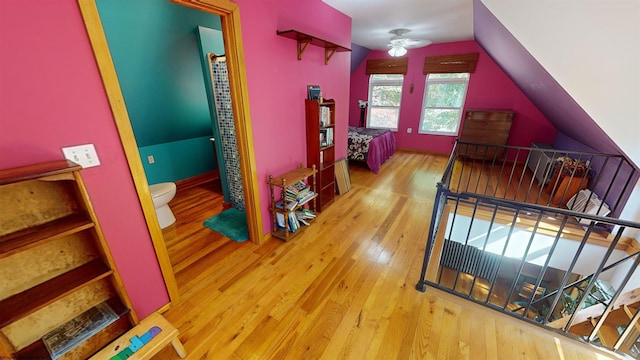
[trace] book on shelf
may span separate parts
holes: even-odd
[[[309,191],[304,194],[304,195],[296,197],[291,196],[287,195],[286,197],[287,201],[292,201],[296,203],[296,205],[302,205],[306,203],[310,200],[316,195],[313,191]],[[288,209],[291,210],[293,209]]]
[[[330,125],[330,121],[331,117],[330,113],[331,111],[329,107],[327,106],[320,106],[320,125],[322,126],[326,126]]]
[[[321,96],[321,90],[319,85],[307,85],[308,99],[311,100],[319,100]]]
[[[333,144],[333,129],[331,128],[325,128],[320,130],[320,145],[323,146],[329,146]]]
[[[288,229],[290,232],[294,232],[298,229],[300,228],[300,222],[299,222],[297,217],[296,217],[295,213],[289,213],[287,216]],[[285,229],[285,215],[281,213],[277,213],[276,216],[277,222],[277,226],[282,229]]]
[[[316,194],[312,191],[308,191],[305,195],[297,200],[298,204],[303,204],[312,199],[315,195]]]
[[[295,210],[295,214],[298,218],[299,219],[313,219],[317,216],[316,215],[312,210],[302,208],[304,209]]]
[[[285,190],[285,197],[287,201],[294,201],[298,204],[303,203],[315,195],[310,189],[308,185],[302,181],[298,182],[289,186]]]
[[[331,128],[327,128],[325,129],[321,129],[320,132],[320,146],[328,146],[332,145],[333,141],[332,134],[332,130]]]
[[[286,190],[289,192],[294,193],[294,194],[300,192],[307,190],[309,188],[307,184],[303,181],[299,181],[291,185],[287,186]]]
[[[287,210],[291,211],[292,210],[298,205],[298,202],[293,200],[286,200],[286,206]],[[275,204],[276,208],[281,209],[283,209],[283,201],[281,200]]]

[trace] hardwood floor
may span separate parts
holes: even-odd
[[[398,151],[376,175],[360,165],[351,164],[352,190],[341,196],[302,234],[288,243],[272,238],[260,246],[248,242],[236,243],[202,227],[201,222],[217,210],[217,200],[207,200],[204,195],[191,195],[203,202],[181,201],[181,193],[175,199],[178,223],[166,232],[170,255],[176,271],[182,302],[164,314],[179,330],[190,359],[605,359],[615,359],[614,355],[432,288],[423,293],[414,289],[420,273],[435,190],[447,160],[446,156]],[[153,359],[179,359],[170,346]]]

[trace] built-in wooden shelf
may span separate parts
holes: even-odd
[[[347,52],[352,50],[334,43],[294,30],[287,30],[281,31],[277,30],[277,35],[289,38],[295,40],[297,43],[297,52],[298,60],[302,60],[302,55],[307,48],[309,44],[320,47],[325,48],[325,65],[327,65],[332,56],[337,52]]]
[[[59,160],[44,163],[40,163],[11,169],[7,169],[0,171],[0,185],[33,179],[69,173],[73,171],[82,170],[81,166],[70,161],[66,160]]]
[[[96,225],[84,214],[72,214],[72,215],[43,224],[22,230],[0,237],[0,258],[5,257],[17,252],[22,251],[46,242],[60,238],[92,228]]]
[[[0,208],[7,211],[0,211],[0,276],[3,282],[2,290],[4,294],[0,300],[0,355],[18,359],[47,359],[51,358],[42,340],[43,336],[96,305],[97,299],[112,299],[110,306],[118,313],[126,314],[112,324],[87,338],[77,339],[78,343],[64,355],[64,359],[86,359],[110,342],[132,328],[137,319],[118,272],[106,240],[102,232],[81,175],[82,167],[66,159],[47,162],[0,170]],[[66,309],[64,316],[56,316],[60,308]]]
[[[93,261],[60,275],[22,292],[0,301],[0,328],[1,328],[46,306],[82,287],[95,282],[107,276],[111,275],[112,271],[100,260],[93,260]]]

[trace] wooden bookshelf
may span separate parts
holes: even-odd
[[[302,166],[285,174],[275,177],[270,175],[268,183],[270,188],[270,209],[272,216],[272,230],[271,235],[283,240],[288,241],[302,232],[307,225],[301,224],[300,228],[294,231],[290,227],[289,216],[299,210],[308,206],[315,210],[318,196],[316,180],[317,171],[315,167],[307,168]],[[301,181],[307,181],[307,185],[314,194],[303,202],[298,203],[293,209],[287,209],[286,188]],[[277,221],[278,214],[282,215],[284,219],[284,227],[279,227]],[[275,206],[278,201],[282,201],[282,208]],[[279,188],[280,196],[276,196],[275,189]],[[309,225],[314,220],[309,220]]]
[[[335,194],[335,107],[335,101],[331,100],[326,100],[322,102],[315,100],[305,100],[306,128],[307,158],[307,167],[315,166],[318,171],[317,184],[319,198],[314,211],[321,212],[333,202]],[[322,117],[323,107],[328,111],[328,119],[322,122]],[[327,134],[328,138],[323,143],[322,138],[322,133]]]
[[[15,358],[51,358],[41,339],[45,334],[102,302],[106,301],[122,318],[116,321],[119,325],[109,326],[81,342],[62,358],[86,358],[137,323],[137,319],[116,268],[81,176],[79,165],[63,160],[30,165],[11,169],[0,170],[0,208],[12,210],[0,212],[0,276],[3,280],[0,285],[0,355]]]

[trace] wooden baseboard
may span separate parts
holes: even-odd
[[[176,186],[178,191],[191,188],[211,181],[216,180],[220,178],[218,169],[201,174],[185,179],[176,182]]]

